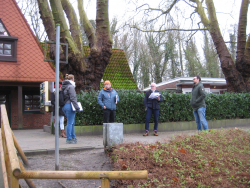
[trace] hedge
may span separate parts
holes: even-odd
[[[250,116],[249,108],[250,104],[250,93],[228,93],[219,95],[213,94],[207,94],[205,101],[207,106],[206,116],[207,120],[242,118],[249,118]],[[146,112],[143,103],[144,98],[145,94],[143,92],[123,90],[116,91],[119,95],[120,101],[117,105],[116,122],[121,122],[125,124],[137,124],[144,123],[145,121]],[[193,112],[189,102],[191,98],[191,94],[178,94],[174,93],[162,92],[163,100],[160,105],[161,106],[159,118],[159,122],[186,121],[193,121],[194,119]],[[75,118],[77,126],[90,125],[102,125],[103,121],[103,114],[101,108],[97,102],[97,97],[100,91],[81,92],[77,95],[78,101],[82,103],[83,108],[83,112],[77,113]],[[153,122],[153,115],[152,117],[150,122]]]

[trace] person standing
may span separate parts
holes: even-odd
[[[63,107],[63,111],[65,114],[67,118],[67,136],[66,143],[72,144],[73,143],[77,143],[77,138],[76,138],[74,126],[75,126],[75,114],[80,111],[80,109],[77,103],[77,99],[75,89],[74,75],[70,74],[66,74],[65,79],[62,83],[62,88],[61,86],[64,96],[64,101],[65,105]],[[72,106],[73,105],[76,111],[73,111]]]
[[[194,84],[193,86],[190,103],[193,109],[193,112],[197,126],[198,131],[202,131],[202,125],[204,130],[208,130],[208,124],[205,115],[206,111],[206,107],[205,100],[206,95],[204,87],[199,76],[195,76],[193,79]]]
[[[154,115],[154,136],[158,136],[157,130],[158,128],[158,121],[160,106],[159,102],[163,101],[163,99],[161,95],[155,98],[151,98],[150,95],[153,93],[161,93],[157,90],[156,89],[156,85],[155,83],[151,83],[151,88],[150,90],[146,92],[144,99],[144,105],[146,109],[147,112],[146,113],[145,131],[145,134],[142,135],[144,136],[148,136],[149,134],[149,122],[152,115],[153,113]]]
[[[116,109],[116,105],[119,101],[119,97],[116,91],[112,88],[111,89],[111,84],[109,80],[106,80],[104,83],[104,87],[100,92],[97,99],[98,104],[100,105],[103,110],[104,119],[104,123],[113,123],[115,120]]]
[[[61,133],[61,137],[66,138],[66,136],[64,128],[64,117],[65,115],[62,109],[62,108],[64,105],[64,99],[63,92],[61,90],[61,84],[59,84],[59,122]],[[55,121],[55,90],[51,95],[51,102],[54,106],[53,109],[53,113],[54,119]]]

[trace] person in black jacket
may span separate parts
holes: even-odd
[[[145,130],[145,134],[142,135],[144,136],[148,136],[149,132],[149,123],[152,113],[154,114],[154,136],[158,136],[157,132],[158,126],[158,121],[160,106],[159,102],[163,101],[163,99],[161,95],[156,97],[157,98],[152,98],[152,93],[156,94],[160,94],[160,92],[156,90],[156,85],[155,83],[151,83],[151,90],[147,91],[145,95],[144,101],[144,105],[147,111],[146,115]]]
[[[64,99],[63,92],[61,90],[61,84],[59,84],[59,121],[61,132],[61,136],[64,138],[66,138],[66,136],[64,128],[64,117],[65,115],[62,109],[62,108],[64,105]],[[55,90],[51,95],[51,103],[52,103],[54,107],[53,108],[53,113],[54,119],[55,121]]]

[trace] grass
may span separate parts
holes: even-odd
[[[217,187],[221,188],[226,187],[250,187],[250,133],[246,131],[235,128],[236,129],[214,130],[204,131],[198,134],[190,136],[186,135],[178,136],[172,139],[170,143],[158,143],[145,145],[138,142],[131,144],[123,144],[114,149],[110,154],[114,168],[114,170],[148,170],[148,180],[117,180],[115,187],[120,187],[133,188],[137,187],[141,188],[152,187],[213,187]]]

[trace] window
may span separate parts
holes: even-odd
[[[7,61],[16,62],[16,53],[17,41],[18,39],[19,38],[10,36],[10,35],[2,22],[0,18],[0,61]]]
[[[29,111],[40,111],[40,95],[24,95],[24,111],[28,112]]]
[[[9,42],[0,42],[0,55],[3,56],[11,56],[13,54],[12,49],[12,44]]]

